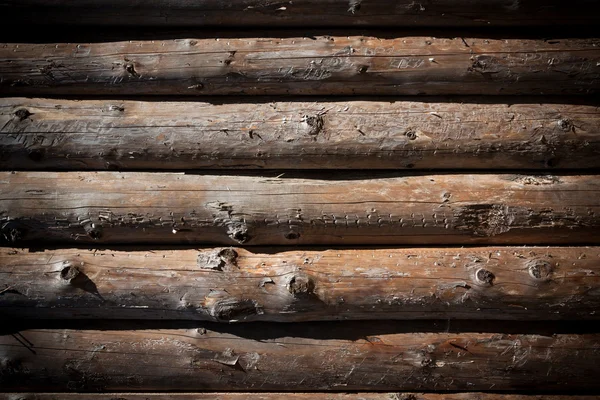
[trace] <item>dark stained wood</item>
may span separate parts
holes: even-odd
[[[500,26],[545,26],[594,24],[600,21],[596,12],[597,4],[592,0],[576,0],[567,2],[563,0],[442,0],[417,2],[410,0],[295,0],[291,2],[287,0],[268,2],[257,0],[236,1],[216,0],[155,0],[148,2],[125,0],[68,0],[58,1],[36,0],[4,0],[0,8],[8,23],[75,25],[176,26],[228,26],[238,28],[242,26],[324,27],[343,26],[372,26],[376,27],[425,26],[495,27]]]
[[[125,393],[107,393],[103,394],[89,393],[82,394],[62,393],[0,393],[0,400],[80,400],[84,399],[99,400],[218,400],[278,400],[282,398],[294,400],[425,400],[493,400],[497,399],[504,400],[596,400],[597,396],[587,395],[537,395],[507,394],[476,392],[468,393],[417,393],[413,392],[369,393],[364,392],[358,393],[287,393],[281,392],[275,393],[150,393],[137,394],[129,392]]]
[[[242,176],[194,175],[177,173],[54,172],[2,172],[0,176],[0,237],[6,245],[27,244],[36,246],[52,242],[79,244],[167,243],[249,245],[345,244],[349,245],[448,244],[594,244],[600,242],[600,179],[595,175],[564,175],[548,176],[478,174],[397,176],[393,174],[368,174],[368,179],[354,174],[335,174],[335,179],[319,174],[322,179]]]
[[[351,337],[349,332],[357,332],[351,324],[334,324],[330,326],[294,324],[272,324],[252,329],[223,325],[223,331],[200,325],[191,329],[113,330],[107,328],[102,330],[36,329],[11,332],[0,337],[3,372],[0,379],[4,391],[108,391],[150,391],[271,390],[282,391],[331,390],[340,391],[369,390],[470,391],[493,390],[514,392],[543,389],[549,391],[600,390],[600,334],[558,334],[549,336],[533,334],[461,333],[402,333],[375,331],[365,337]],[[381,325],[371,323],[372,329],[380,329]]]
[[[393,319],[516,319],[520,320],[593,319],[600,317],[600,251],[599,247],[479,247],[481,248],[325,250],[298,250],[273,253],[272,248],[251,250],[224,248],[196,250],[167,250],[123,251],[68,249],[29,252],[21,249],[0,248],[0,316],[25,318],[178,319],[224,321],[265,321],[298,322],[310,320]]]
[[[6,43],[0,46],[0,89],[6,95],[239,95],[308,95],[312,94],[335,95],[361,94],[366,95],[457,95],[594,94],[600,87],[600,40],[596,38],[546,40],[412,37],[382,38],[363,36],[319,36],[313,37],[259,38],[219,38],[131,41],[100,43],[50,43],[40,44]]]
[[[0,98],[0,169],[71,169],[80,170],[127,169],[150,170],[218,168],[337,169],[398,168],[479,169],[600,168],[600,111],[596,102],[584,104],[570,97],[543,104],[539,98],[520,99],[516,105],[514,98],[499,98],[497,103],[477,103],[482,98],[434,99],[397,99],[393,101],[297,101],[246,103],[233,101],[220,104],[201,102],[150,102],[119,100],[95,100],[75,101],[44,99]]]

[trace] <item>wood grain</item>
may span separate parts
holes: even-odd
[[[98,394],[94,393],[76,394],[64,393],[0,393],[0,400],[75,400],[87,399],[98,400],[218,400],[241,400],[245,399],[256,400],[278,400],[284,397],[294,400],[304,400],[308,399],[323,400],[449,400],[490,400],[494,399],[509,400],[596,400],[598,396],[586,395],[541,395],[507,394],[478,392],[464,393],[420,393],[410,392],[370,393],[366,392],[356,393],[289,393],[285,392],[273,393],[170,393],[110,393]]]
[[[320,179],[245,176],[199,175],[175,173],[57,172],[1,172],[0,177],[0,238],[7,244],[27,244],[37,246],[50,242],[75,244],[174,243],[200,243],[234,245],[286,245],[343,244],[347,245],[450,244],[594,244],[600,242],[600,180],[596,175],[560,175],[553,176],[465,174],[399,176],[395,174],[335,174],[329,177],[319,172]]]
[[[228,26],[236,28],[243,26],[260,27],[321,27],[346,26],[399,27],[403,26],[484,27],[513,26],[557,26],[594,24],[600,22],[595,11],[596,2],[589,0],[575,0],[568,2],[561,0],[522,0],[518,1],[486,0],[444,0],[415,2],[408,0],[304,0],[266,2],[258,0],[232,1],[216,0],[154,0],[150,2],[119,0],[65,0],[61,1],[33,0],[4,0],[0,8],[8,23],[46,24],[55,25],[188,26]]]
[[[600,306],[600,247],[480,247],[479,248],[326,250],[293,250],[274,252],[272,248],[249,250],[235,248],[129,251],[66,249],[29,252],[21,249],[0,248],[0,316],[21,318],[180,319],[185,320],[298,322],[312,320],[399,319],[514,319],[519,320],[598,319]]]
[[[543,389],[547,391],[599,390],[600,386],[597,377],[600,372],[600,334],[558,334],[549,336],[532,334],[462,333],[391,333],[393,323],[387,322],[387,332],[373,330],[383,326],[372,323],[370,336],[351,337],[348,332],[365,332],[350,324],[317,325],[289,324],[272,324],[245,330],[242,325],[222,325],[223,331],[200,325],[191,329],[111,330],[34,329],[8,333],[0,337],[0,353],[3,369],[0,379],[4,391],[70,391],[74,392],[123,391],[175,391],[248,390],[252,391],[361,390],[374,391],[435,390],[471,391],[492,390],[514,392]]]
[[[248,169],[416,169],[421,168],[450,169],[515,169],[600,168],[600,112],[597,101],[581,102],[574,98],[560,99],[526,99],[500,98],[495,102],[476,103],[482,98],[434,99],[396,99],[392,101],[292,101],[245,103],[239,98],[219,104],[206,102],[163,102],[112,100],[91,100],[77,101],[46,99],[0,98],[0,168],[10,170],[94,170],[117,169],[121,170]]]
[[[100,43],[6,43],[0,46],[0,88],[5,95],[260,95],[418,95],[508,95],[595,94],[600,86],[600,40],[596,38],[547,40],[413,37],[382,38],[363,36],[319,36],[313,37],[259,38],[220,38],[131,41]]]

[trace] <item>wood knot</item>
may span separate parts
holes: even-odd
[[[237,225],[230,225],[227,232],[229,237],[236,242],[242,244],[248,241],[250,238],[247,227],[244,225],[241,224]]]
[[[26,109],[22,108],[15,111],[14,115],[17,117],[19,121],[22,121],[26,119],[33,114]]]
[[[369,66],[364,65],[360,65],[362,66],[359,66],[357,70],[359,74],[363,74],[367,72],[369,68]]]
[[[128,63],[124,65],[124,69],[131,75],[135,77],[139,77],[139,75],[137,72],[133,63]]]
[[[530,276],[534,279],[538,281],[544,281],[549,280],[552,274],[553,270],[552,266],[549,262],[542,260],[533,260],[528,263],[528,271]]]
[[[210,315],[220,321],[228,321],[232,322],[241,319],[245,319],[250,316],[262,314],[261,309],[257,305],[256,301],[247,299],[240,300],[234,299],[225,299],[214,302],[209,309]]]
[[[236,251],[232,249],[228,248],[229,249],[223,249],[217,252],[202,252],[198,254],[197,261],[199,268],[203,269],[207,269],[221,271],[226,267],[230,266],[237,267],[237,259],[238,255]]]
[[[566,132],[571,131],[573,128],[574,127],[572,121],[568,119],[564,118],[562,118],[557,121],[557,123],[558,127],[562,130]]]
[[[314,293],[315,285],[312,279],[307,276],[303,275],[297,276],[292,276],[287,285],[288,291],[293,295],[297,297],[310,295]]]
[[[404,136],[405,136],[410,140],[414,140],[417,138],[417,134],[414,128],[409,128],[404,132]]]
[[[61,279],[62,279],[70,283],[71,283],[71,281],[75,279],[80,273],[79,269],[75,266],[74,266],[69,263],[67,263],[67,265],[60,271],[60,275]]]
[[[481,268],[475,272],[475,282],[480,285],[485,286],[492,286],[495,279],[495,275],[491,272],[485,269]]]
[[[312,136],[317,136],[322,130],[324,125],[324,121],[322,116],[317,114],[313,116],[304,115],[302,119],[303,123],[307,124],[309,129],[308,134]]]
[[[102,238],[103,235],[102,226],[89,222],[84,225],[84,229],[86,233],[90,238],[94,240],[98,240]]]

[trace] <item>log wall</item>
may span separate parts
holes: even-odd
[[[0,42],[0,400],[279,399],[384,400],[590,400],[600,394],[600,280],[600,158],[599,135],[600,42],[596,30],[600,18],[595,0],[291,0],[154,0],[147,2],[117,0],[4,0],[0,6],[4,24]]]

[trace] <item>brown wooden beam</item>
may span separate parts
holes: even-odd
[[[418,95],[508,95],[595,94],[600,87],[600,40],[596,38],[543,40],[508,39],[409,37],[382,38],[363,36],[334,36],[300,37],[280,38],[220,38],[132,41],[97,43],[6,43],[0,46],[0,87],[4,95],[308,95]]]
[[[21,249],[0,248],[0,273],[3,278],[0,288],[0,314],[6,317],[30,318],[177,319],[224,321],[264,321],[297,322],[312,320],[399,319],[514,319],[518,320],[593,319],[600,317],[600,281],[600,247],[481,247],[477,248],[326,250],[293,250],[274,253],[272,248],[251,250],[236,248],[128,251],[66,249],[29,252]]]
[[[0,168],[8,170],[25,169],[128,170],[227,168],[242,169],[370,169],[432,168],[441,169],[517,169],[600,168],[600,113],[597,102],[583,103],[574,98],[560,99],[521,99],[516,105],[513,98],[500,98],[494,103],[477,103],[482,98],[430,99],[383,101],[296,101],[245,103],[239,99],[219,104],[203,102],[153,102],[118,100],[93,100],[77,101],[44,99],[0,98]]]
[[[151,3],[138,1],[116,0],[105,1],[95,0],[84,1],[4,0],[0,9],[7,23],[66,25],[177,26],[207,27],[226,26],[238,28],[242,26],[319,27],[345,26],[402,27],[422,26],[459,27],[536,26],[592,25],[599,22],[594,1],[586,0],[575,0],[568,2],[561,0],[522,0],[518,1],[488,0],[444,0],[415,2],[408,0],[304,0],[264,2],[257,0],[235,1],[211,0],[194,1],[190,0],[155,0]]]
[[[114,330],[106,327],[101,330],[35,329],[9,332],[0,337],[3,372],[0,378],[3,391],[92,391],[203,391],[220,390],[283,391],[332,390],[413,391],[487,391],[491,390],[515,392],[531,390],[564,391],[600,390],[600,334],[559,334],[553,335],[478,333],[393,333],[393,323],[379,324],[371,323],[369,336],[352,337],[352,332],[365,331],[351,324],[312,325],[294,324],[272,324],[248,329],[241,325],[221,325],[222,331],[200,325],[189,329]]]
[[[272,393],[225,393],[221,392],[205,393],[145,393],[137,394],[128,392],[122,393],[94,393],[76,394],[64,393],[0,393],[0,400],[80,400],[84,399],[101,400],[213,400],[242,400],[246,399],[255,400],[277,400],[284,398],[295,400],[427,400],[492,400],[496,399],[505,400],[596,400],[598,396],[586,395],[540,395],[506,394],[478,392],[464,393],[419,393],[413,392],[367,393],[363,392],[357,393],[290,393],[286,392]]]
[[[52,172],[1,172],[0,177],[0,227],[2,243],[38,245],[54,242],[77,244],[172,243],[203,243],[233,245],[292,245],[345,244],[349,245],[502,244],[600,244],[600,179],[595,175],[558,175],[554,176],[465,174],[399,176],[395,174],[335,174],[329,177],[319,172],[319,179],[243,176],[194,175],[178,173]]]

